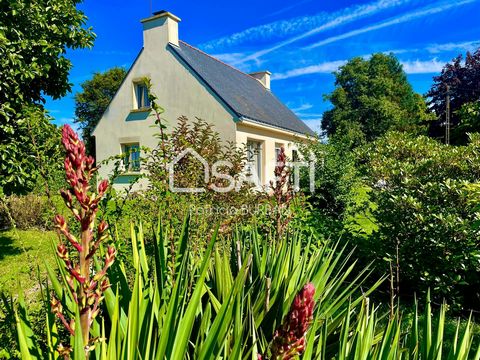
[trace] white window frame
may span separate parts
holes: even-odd
[[[150,109],[151,107],[150,101],[148,97],[148,89],[146,85],[143,81],[134,81],[133,84],[133,93],[134,107],[132,107],[136,110],[139,110]],[[139,89],[140,88],[144,89],[143,90],[140,94]]]

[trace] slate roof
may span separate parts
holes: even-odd
[[[179,46],[169,45],[175,54],[194,71],[229,108],[240,118],[246,118],[260,123],[295,132],[314,136],[314,132],[277,98],[271,91],[266,89],[257,79],[232,67],[209,55],[183,42],[179,42]]]

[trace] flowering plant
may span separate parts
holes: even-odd
[[[75,318],[67,319],[61,302],[56,297],[52,297],[51,304],[52,311],[61,321],[71,336],[75,336],[75,326],[80,326],[86,358],[93,348],[97,339],[90,338],[90,329],[100,310],[100,305],[104,297],[104,293],[109,287],[109,281],[107,277],[107,270],[114,263],[116,252],[114,246],[108,246],[103,264],[103,268],[96,273],[92,268],[92,262],[100,246],[108,237],[108,224],[103,221],[98,224],[96,237],[94,232],[96,216],[99,202],[107,190],[109,185],[107,180],[103,180],[99,184],[96,192],[92,190],[91,182],[97,170],[94,166],[94,158],[86,155],[85,146],[70,126],[65,125],[62,132],[62,143],[66,151],[64,164],[67,182],[71,187],[66,190],[61,190],[61,194],[67,207],[72,213],[75,220],[79,222],[81,235],[79,239],[72,234],[64,217],[60,215],[56,215],[54,220],[59,233],[67,240],[68,244],[61,240],[57,247],[58,256],[62,259],[67,273],[67,283],[74,302],[78,307],[79,323],[76,324]],[[58,350],[61,355],[68,359],[71,348],[60,344]]]

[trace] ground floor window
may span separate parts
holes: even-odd
[[[247,161],[250,169],[249,169],[253,176],[257,178],[261,184],[262,178],[262,143],[258,141],[249,140],[247,143]]]
[[[129,144],[122,144],[122,152],[124,155],[124,160],[123,160],[126,173],[127,172],[136,172],[140,171],[140,147],[139,143],[133,143]]]
[[[279,143],[276,143],[275,146],[275,162],[278,161],[278,158],[281,152],[281,148],[285,146],[284,145]]]

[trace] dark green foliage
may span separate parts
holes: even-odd
[[[353,192],[358,186],[361,181],[357,168],[356,170],[355,156],[346,144],[341,142],[339,138],[334,138],[327,144],[325,143],[313,142],[303,148],[302,152],[305,157],[311,161],[315,160],[315,193],[309,193],[309,174],[307,170],[302,173],[301,185],[302,189],[308,196],[308,200],[315,210],[318,216],[316,217],[318,226],[324,234],[339,236],[342,231],[347,209],[354,200]]]
[[[430,131],[430,135],[437,138],[443,138],[445,135],[445,128],[441,125],[445,122],[447,90],[448,85],[450,96],[450,101],[452,130],[451,143],[456,144],[465,144],[468,140],[467,133],[476,132],[480,131],[479,122],[471,122],[463,118],[464,113],[461,109],[465,104],[474,103],[480,100],[480,48],[473,53],[466,52],[465,61],[461,54],[444,66],[440,75],[433,77],[434,83],[429,91],[426,95],[429,99],[429,104],[439,120],[431,124]]]
[[[322,121],[322,126],[328,136],[339,136],[350,146],[354,147],[373,140],[391,130],[404,131],[414,133],[422,133],[424,129],[424,123],[429,117],[425,103],[421,96],[415,93],[410,85],[399,61],[393,55],[373,54],[370,59],[354,58],[336,72],[335,90],[325,98],[333,104],[333,109],[325,112]]]
[[[472,102],[463,104],[461,107],[456,113],[458,117],[459,123],[452,130],[452,138],[455,142],[463,144],[467,142],[468,138],[468,134],[480,131],[480,102]]]
[[[372,211],[373,221],[379,229],[370,235],[359,237],[359,253],[373,261],[382,272],[388,272],[388,259],[399,266],[400,291],[408,294],[423,293],[430,287],[439,302],[444,296],[457,308],[478,308],[480,301],[479,285],[480,255],[479,232],[473,225],[479,218],[479,213],[474,210],[479,201],[472,187],[480,181],[480,137],[473,136],[468,146],[456,147],[446,146],[426,137],[419,137],[398,133],[390,133],[361,151],[360,156],[366,184],[369,188],[369,201],[375,204]]]
[[[83,13],[77,10],[76,6],[80,1],[61,0],[57,1],[43,0],[20,0],[18,1],[1,1],[0,6],[0,159],[0,188],[5,194],[16,193],[25,193],[31,189],[38,174],[37,165],[32,159],[36,157],[31,148],[31,139],[28,122],[34,118],[46,126],[48,119],[44,117],[42,105],[46,95],[55,98],[63,97],[72,87],[68,80],[68,75],[72,65],[66,56],[67,49],[84,48],[91,46],[95,35],[88,29],[84,28],[86,18]],[[52,132],[44,132],[45,138]]]
[[[91,136],[92,132],[120,86],[126,75],[126,70],[121,67],[115,67],[104,72],[98,72],[94,73],[92,79],[86,81],[82,83],[82,91],[75,94],[75,117],[74,122],[79,124],[82,137],[90,154],[94,155],[94,142]]]
[[[8,141],[4,142],[0,141],[0,194],[4,193],[6,195],[28,193],[38,186],[43,187],[45,191],[50,192],[49,183],[51,187],[58,179],[61,167],[60,130],[51,123],[51,118],[42,111],[35,107],[24,108],[25,118],[17,122],[17,131],[8,137]]]

